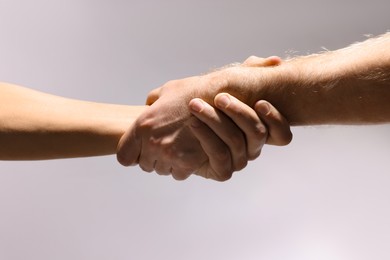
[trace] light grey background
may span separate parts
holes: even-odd
[[[390,229],[390,138],[388,125],[364,127],[318,127],[294,128],[294,141],[289,147],[264,147],[263,156],[224,184],[193,177],[184,182],[141,172],[138,168],[124,168],[118,165],[114,156],[95,158],[29,162],[0,162],[0,259],[8,260],[37,259],[43,260],[114,259],[226,259],[274,260],[349,259],[389,259]],[[41,0],[0,0],[0,79],[58,95],[95,101],[129,104],[142,104],[148,92],[168,80],[198,74],[231,62],[241,61],[251,54],[262,56],[301,54],[342,47],[365,38],[366,33],[376,35],[388,31],[390,4],[388,0],[348,1],[239,1],[205,0],[179,1],[71,0],[63,1]]]

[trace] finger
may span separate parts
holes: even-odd
[[[222,182],[229,180],[232,176],[233,172],[233,170],[232,170],[224,175],[218,174],[213,170],[209,164],[205,164],[195,172],[195,174],[202,177],[206,179],[209,179],[217,181]]]
[[[267,58],[263,58],[255,56],[249,56],[242,64],[243,66],[252,67],[259,67],[276,66],[280,65],[282,63],[282,59],[280,57],[276,56],[271,56]]]
[[[178,180],[182,180],[186,179],[191,175],[197,171],[205,162],[208,162],[208,155],[202,149],[202,153],[204,153],[204,159],[202,159],[202,163],[197,163],[199,162],[197,159],[195,163],[194,163],[190,161],[195,161],[191,158],[189,158],[189,161],[184,161],[184,159],[178,160],[178,162],[174,161],[172,163],[172,168],[170,173],[171,173],[174,179]],[[201,145],[199,143],[199,146],[203,149]],[[194,135],[195,139],[198,139],[195,137]]]
[[[263,100],[260,100],[255,105],[255,110],[258,114],[267,127],[269,132],[268,137],[267,144],[277,145],[281,146],[289,144],[291,141],[293,136],[288,122],[279,112],[279,111],[268,102]]]
[[[139,166],[143,171],[151,173],[152,172],[155,170],[155,167],[157,160],[148,156],[141,152],[141,156],[139,158]]]
[[[121,137],[121,138],[118,144],[117,149],[117,158],[118,162],[124,166],[128,166],[135,165],[139,162],[138,161],[140,155],[142,143],[141,138],[137,136],[134,125]]]
[[[200,175],[206,178],[211,178],[215,180],[222,181],[229,179],[233,173],[232,168],[232,164],[230,152],[228,148],[222,140],[205,124],[198,119],[194,117],[192,117],[189,122],[191,129],[195,137],[197,137],[203,149],[208,156],[209,160],[210,168],[208,167],[203,168],[202,170],[197,172],[199,176]]]
[[[204,123],[214,132],[216,136],[220,139],[229,147],[233,162],[233,166],[234,170],[240,170],[244,168],[247,164],[247,154],[246,141],[244,136],[240,128],[229,118],[224,114],[214,108],[207,103],[200,99],[197,98],[190,101],[189,106],[191,113],[194,115]],[[252,113],[257,117],[256,113]]]
[[[221,93],[216,96],[214,100],[215,106],[223,112],[232,119],[235,123],[244,133],[246,138],[248,158],[252,160],[256,158],[260,155],[261,150],[266,141],[268,133],[267,129],[253,109],[233,96],[226,93]]]
[[[146,105],[152,105],[160,96],[161,91],[161,87],[159,88],[157,88],[149,92],[148,97],[147,95]]]
[[[160,175],[170,175],[172,172],[172,167],[169,165],[160,161],[161,160],[156,160],[154,163],[154,167],[153,167],[156,173]]]
[[[261,67],[262,63],[263,64],[265,60],[265,58],[263,58],[255,56],[251,56],[249,57],[241,64],[242,66],[253,67]]]
[[[172,176],[175,180],[182,181],[187,179],[192,173],[193,172],[176,172],[175,169],[172,169],[172,173],[171,171]]]
[[[160,175],[172,175],[174,179],[179,180],[184,180],[188,178],[195,170],[191,169],[185,169],[178,167],[177,168],[173,166],[175,162],[172,162],[168,164],[163,161],[165,160],[156,160],[153,167],[156,172]]]

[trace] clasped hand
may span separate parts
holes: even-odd
[[[194,174],[219,181],[224,181],[230,179],[234,171],[242,170],[247,164],[248,160],[252,160],[258,157],[264,144],[285,145],[291,141],[292,136],[288,122],[271,104],[263,100],[257,102],[253,108],[227,93],[217,93],[226,83],[224,78],[219,77],[217,73],[171,81],[159,88],[154,90],[148,95],[147,102],[148,108],[135,122],[122,137],[118,145],[117,158],[122,165],[128,166],[138,164],[146,172],[156,171],[159,175],[171,175],[178,180],[183,180]],[[265,59],[250,56],[241,66],[249,66],[254,67],[279,65],[281,61],[276,56]]]

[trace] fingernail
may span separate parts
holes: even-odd
[[[270,107],[268,103],[264,102],[265,103],[262,103],[257,106],[257,110],[260,114],[264,116],[268,115],[270,111]]]
[[[194,111],[198,113],[202,111],[204,109],[204,105],[203,102],[198,99],[193,99],[190,103],[190,108]]]
[[[226,95],[222,95],[217,98],[217,100],[216,105],[222,108],[226,108],[230,105],[231,101],[229,97]]]

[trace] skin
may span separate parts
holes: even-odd
[[[0,160],[34,160],[67,158],[106,155],[115,153],[118,141],[130,124],[145,110],[147,106],[129,106],[99,103],[70,99],[44,93],[16,85],[5,83],[0,83]]]
[[[171,174],[175,179],[182,180],[187,178],[193,173],[203,177],[221,181],[229,179],[234,171],[240,170],[246,166],[248,160],[254,159],[260,155],[260,151],[268,136],[270,137],[267,143],[285,145],[291,141],[292,135],[288,123],[278,111],[265,100],[258,103],[255,110],[227,93],[216,97],[215,102],[221,104],[218,109],[199,99],[192,99],[181,95],[181,91],[177,92],[178,96],[166,103],[160,97],[164,87],[151,92],[146,103],[152,105],[136,121],[133,128],[122,137],[118,146],[118,161],[125,166],[134,165],[138,163],[143,170],[148,171],[156,170],[157,173],[165,175]],[[239,66],[255,68],[265,66],[270,67],[280,65],[281,61],[279,57],[260,58],[252,57]],[[202,143],[196,142],[197,139],[211,137],[215,132],[228,147],[224,149],[222,145],[216,146],[211,142],[206,141]],[[163,107],[168,108],[167,113],[160,113],[156,105],[163,101]],[[209,160],[204,156],[203,150],[209,154],[213,154],[213,158]],[[192,116],[197,117],[208,125],[208,129]],[[229,103],[221,103],[224,98],[228,98]],[[191,89],[191,82],[185,81],[190,84],[184,87]],[[259,117],[264,118],[265,125]],[[188,105],[190,109],[182,109]],[[184,112],[187,117],[181,117]],[[202,76],[194,78],[201,79]],[[152,116],[154,113],[157,117]]]
[[[196,138],[204,140],[214,131],[226,144],[230,143],[238,145],[235,149],[236,152],[231,156],[238,161],[232,161],[233,165],[229,165],[225,157],[229,155],[220,156],[217,151],[212,152],[215,156],[215,161],[210,160],[208,164],[204,164],[200,169],[196,170],[196,174],[201,176],[219,181],[225,181],[231,178],[234,171],[231,169],[239,170],[243,169],[247,164],[248,160],[253,160],[260,156],[262,148],[265,143],[277,145],[287,145],[292,140],[292,134],[287,120],[269,103],[265,101],[261,101],[257,102],[254,110],[234,97],[226,93],[221,93],[215,97],[215,102],[220,109],[216,109],[201,99],[195,99],[191,100],[189,106],[191,113],[197,117],[196,121],[203,120],[203,130],[198,126],[194,127],[191,125],[192,132]],[[225,113],[233,122],[228,123],[220,120],[219,111]],[[235,132],[231,131],[232,125],[239,125],[242,132]],[[209,145],[212,150],[212,142],[202,142],[202,147],[205,151],[209,151],[203,144]],[[242,164],[237,159],[241,159]]]
[[[0,83],[0,144],[0,160],[36,160],[95,156],[114,154],[121,137],[132,123],[149,107],[145,106],[130,106],[83,101],[56,96],[15,85],[6,83]],[[223,120],[230,123],[229,129],[215,123],[212,117],[216,111],[210,113],[199,113],[198,115],[206,124],[193,119],[193,125],[197,127],[197,137],[195,141],[207,150],[198,152],[214,165],[218,163],[225,166],[226,160],[220,163],[218,155],[221,151],[228,155],[227,161],[231,160],[229,147],[223,141],[228,134],[243,135],[249,131],[245,129],[241,131],[240,127],[252,124],[251,120],[259,121],[258,116],[247,121],[240,120],[240,124],[235,124],[227,115],[220,113]],[[240,102],[234,108],[238,110],[246,109],[245,104]],[[246,150],[245,141],[241,140],[243,144],[236,144]],[[256,114],[253,110],[244,113]],[[231,113],[232,120],[236,115]],[[289,130],[287,123],[284,127]],[[211,129],[207,124],[213,125]]]
[[[249,68],[240,70],[236,69],[223,72],[229,75],[229,82],[222,89],[238,97],[247,104],[254,104],[258,99],[263,98],[272,103],[287,119],[291,125],[347,124],[351,125],[368,124],[381,124],[390,122],[390,32],[377,38],[370,39],[364,42],[356,44],[346,48],[315,55],[300,57],[285,62],[273,70],[266,68],[259,68],[257,72]]]
[[[178,172],[186,168],[184,164],[176,164],[172,162],[180,162],[180,153],[174,152],[182,149],[189,151],[187,159],[183,162],[192,160],[191,165],[204,165],[202,159],[191,155],[192,146],[188,147],[180,140],[188,140],[194,138],[190,129],[186,126],[191,117],[191,112],[200,110],[191,104],[193,98],[201,98],[208,104],[217,108],[222,109],[225,105],[220,103],[221,93],[228,93],[254,109],[267,110],[257,100],[266,100],[273,104],[286,118],[291,125],[348,124],[390,123],[390,32],[377,38],[342,49],[325,53],[295,58],[285,62],[279,66],[266,67],[236,66],[205,75],[187,78],[168,82],[160,88],[152,92],[148,100],[151,105],[138,119],[132,127],[128,130],[119,143],[118,158],[121,163],[126,165],[138,162],[147,165],[152,163],[142,158],[159,155],[151,160],[158,158]],[[229,171],[215,172],[208,170],[206,177],[212,176],[215,180],[225,180],[231,177]],[[233,160],[232,169],[240,169],[242,165]],[[190,110],[181,109],[190,102]],[[164,156],[165,151],[169,151],[169,157]],[[289,142],[278,142],[275,144],[284,144]],[[165,111],[164,115],[158,111]]]

